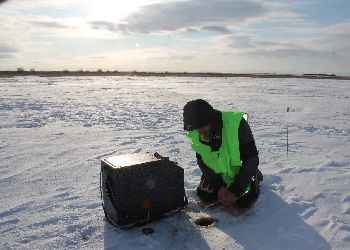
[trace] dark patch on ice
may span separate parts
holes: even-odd
[[[202,174],[201,170],[199,168],[195,168],[195,170],[194,168],[191,174],[195,176],[201,176]]]
[[[33,236],[27,236],[23,238],[18,240],[18,243],[24,244],[28,244],[30,242],[38,239],[40,237],[36,235],[31,235]]]
[[[154,229],[150,227],[144,227],[146,228],[142,228],[142,230],[143,234],[148,235],[153,234],[154,233]]]
[[[78,195],[72,196],[70,196],[70,192],[65,192],[54,196],[53,198],[62,198],[60,199],[66,201],[73,200],[77,200],[81,198],[83,196]]]
[[[321,199],[326,197],[325,194],[321,193],[316,194],[313,198],[313,200]]]
[[[22,204],[13,208],[10,209],[6,211],[1,212],[0,215],[0,219],[3,218],[7,217],[8,216],[13,215],[17,213],[19,213],[26,210],[33,202],[27,202],[29,203]]]
[[[57,136],[61,136],[66,134],[64,132],[60,132],[58,133],[53,133],[50,135]]]
[[[320,129],[313,127],[315,126],[307,126],[309,127],[304,127],[304,130],[310,133],[312,133],[317,131]]]
[[[114,88],[105,87],[101,87],[100,90],[108,91],[112,91],[113,89]]]
[[[132,139],[128,139],[130,140],[126,140],[120,143],[119,145],[123,146],[126,145],[131,144],[135,144],[136,142],[136,140]]]
[[[88,122],[86,123],[84,123],[83,126],[86,127],[91,127],[94,125],[92,123]]]
[[[3,226],[11,224],[12,225],[16,224],[21,220],[17,219],[11,219],[4,221],[0,222],[0,227],[4,227]]]
[[[301,217],[306,220],[307,219],[311,217],[316,213],[317,209],[315,207],[311,207],[309,208],[304,212],[301,214]]]
[[[330,161],[327,165],[331,167],[340,168],[344,167],[348,165],[347,163],[342,163],[334,161]]]
[[[350,214],[350,206],[347,205],[347,206],[343,208],[342,213],[345,214]]]
[[[53,198],[58,198],[67,197],[71,194],[68,192],[63,192],[65,193],[61,193],[59,194],[54,196]]]
[[[284,173],[282,174],[290,173],[294,170],[296,169],[292,167],[284,169],[280,171],[278,172],[280,173]]]
[[[63,188],[58,188],[54,190],[56,191],[64,191],[69,189],[72,187],[61,187]]]
[[[65,216],[52,217],[45,220],[29,225],[30,228],[41,228],[45,226],[55,225],[60,224],[60,225],[66,223],[73,223],[79,220],[81,216],[77,215],[63,215]]]
[[[28,111],[32,110],[37,111],[42,111],[44,106],[44,104],[40,103],[31,103],[24,100],[25,101],[12,101],[12,103],[7,103],[9,104],[4,103],[0,103],[0,110],[12,111],[13,110],[18,109],[22,111]]]
[[[137,153],[142,152],[142,148],[137,148],[136,151],[135,149],[133,153]]]
[[[263,185],[266,186],[271,186],[273,184],[280,184],[282,182],[282,178],[281,177],[276,175],[266,174],[263,173],[264,177]]]
[[[21,119],[17,121],[16,127],[19,128],[35,128],[44,126],[47,123],[39,118],[32,118],[31,120],[25,119]]]
[[[345,196],[342,200],[344,202],[350,202],[350,194],[346,195]]]
[[[102,206],[101,203],[93,203],[89,205],[85,208],[91,209],[95,209]]]
[[[61,200],[68,201],[73,200],[77,200],[81,199],[82,196],[76,195],[78,196],[73,196],[65,197]]]
[[[82,239],[85,241],[89,240],[90,237],[95,234],[96,230],[96,228],[91,226],[87,227],[87,228],[82,230],[80,234],[81,234]]]
[[[180,149],[178,148],[174,148],[170,150],[169,153],[174,154],[179,154],[180,153]]]

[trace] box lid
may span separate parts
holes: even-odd
[[[128,154],[116,156],[109,157],[101,160],[107,163],[107,164],[115,168],[119,168],[129,166],[142,164],[150,162],[158,161],[159,159],[157,158],[153,155],[149,153],[136,153],[132,154]]]

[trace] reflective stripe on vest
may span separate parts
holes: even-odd
[[[187,133],[187,137],[192,140],[192,147],[194,151],[201,155],[203,162],[216,173],[221,175],[225,183],[227,188],[231,185],[236,175],[239,171],[242,164],[240,158],[239,144],[238,133],[238,129],[242,118],[245,113],[241,112],[222,112],[223,127],[222,130],[222,142],[221,146],[218,151],[212,151],[210,146],[204,144],[200,142],[199,138],[199,134],[198,130],[194,130]]]

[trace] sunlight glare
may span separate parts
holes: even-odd
[[[121,20],[131,13],[136,11],[139,6],[143,5],[144,1],[137,0],[119,1],[107,0],[101,1],[89,0],[88,15],[89,19],[106,21],[117,22]]]

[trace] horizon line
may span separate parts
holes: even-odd
[[[67,76],[177,76],[200,77],[238,77],[273,78],[297,78],[320,79],[329,79],[346,80],[350,80],[350,76],[342,75],[319,73],[304,73],[300,74],[260,72],[252,73],[231,73],[209,72],[190,72],[182,71],[184,72],[168,71],[140,71],[134,70],[130,71],[104,70],[100,69],[95,71],[83,70],[73,70],[71,71],[66,69],[62,70],[43,70],[37,71],[33,69],[29,70],[25,70],[21,68],[16,69],[18,70],[0,70],[0,77],[28,76],[52,77]]]

